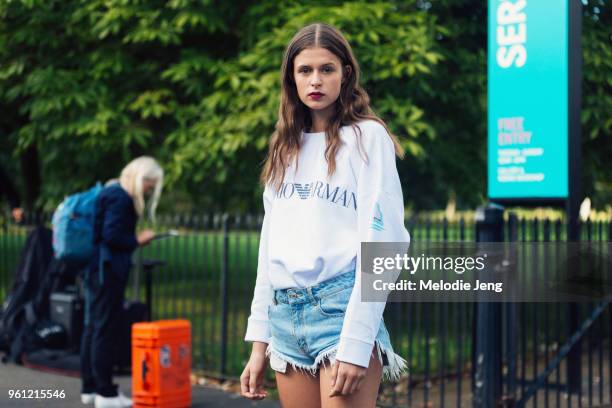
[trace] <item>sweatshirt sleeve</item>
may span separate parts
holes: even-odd
[[[127,226],[132,225],[126,221],[134,216],[133,204],[131,200],[123,198],[116,194],[112,194],[107,197],[105,204],[105,213],[102,228],[102,241],[111,248],[122,251],[134,251],[139,245],[134,231]]]
[[[357,201],[358,232],[360,242],[402,242],[409,246],[410,237],[404,226],[404,209],[402,192],[395,162],[395,152],[392,140],[382,125],[368,123],[368,127],[362,127],[362,142],[367,158],[362,165],[358,175]],[[386,302],[361,302],[361,245],[359,245],[357,257],[357,267],[354,287],[349,300],[341,334],[336,359],[364,367],[368,367],[375,340],[378,333]]]
[[[245,341],[256,341],[268,343],[271,336],[268,319],[268,307],[272,303],[273,291],[269,278],[268,263],[268,241],[271,205],[274,192],[270,186],[266,186],[263,196],[264,206],[265,211],[260,238],[258,260],[257,275],[253,298],[251,306],[251,313],[248,319]]]

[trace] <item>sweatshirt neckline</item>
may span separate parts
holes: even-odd
[[[304,132],[302,133],[306,136],[323,136],[325,135],[325,131],[321,131],[323,132]]]

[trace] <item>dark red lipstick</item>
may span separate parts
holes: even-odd
[[[324,94],[320,92],[312,92],[308,94],[309,97],[314,100],[319,100],[320,98],[324,96]]]

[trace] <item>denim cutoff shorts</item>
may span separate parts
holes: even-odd
[[[356,271],[352,270],[325,281],[317,285],[305,288],[291,288],[274,291],[274,301],[267,311],[272,335],[267,351],[272,369],[285,374],[288,363],[295,369],[315,374],[320,364],[334,361],[337,350],[345,314],[354,284]],[[377,356],[383,367],[383,378],[397,381],[406,367],[406,361],[394,352],[383,320],[374,343]]]

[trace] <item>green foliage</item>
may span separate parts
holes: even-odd
[[[385,120],[407,150],[407,158],[398,164],[408,205],[417,208],[441,208],[452,195],[464,209],[482,201],[485,192],[486,116],[486,4],[484,0],[402,1],[257,1],[214,2],[210,0],[78,0],[50,1],[24,0],[0,2],[0,129],[3,149],[11,149],[15,159],[32,145],[38,149],[43,182],[38,205],[53,208],[63,195],[117,175],[125,163],[139,154],[151,154],[161,161],[169,176],[162,208],[253,210],[260,207],[261,198],[257,180],[278,112],[280,63],[285,45],[301,26],[318,20],[341,28],[352,45],[362,68],[362,84],[370,95],[375,111]],[[586,191],[603,198],[612,178],[604,160],[610,156],[610,24],[605,0],[592,0],[585,9],[583,48],[584,52],[583,123]]]
[[[167,134],[176,127],[180,119],[177,106],[184,93],[162,74],[183,55],[210,59],[215,47],[200,52],[197,48],[199,38],[227,31],[227,25],[231,20],[220,15],[229,9],[214,7],[211,2],[187,1],[96,1],[83,2],[71,1],[36,2],[3,2],[0,8],[2,19],[0,31],[0,102],[4,111],[2,129],[12,140],[17,154],[34,143],[41,152],[43,187],[40,203],[43,207],[53,207],[63,195],[85,187],[97,180],[104,180],[116,176],[121,168],[130,158],[143,153],[153,154],[165,162],[169,156],[161,147]],[[188,94],[198,90],[197,98],[201,98],[205,91],[204,87],[188,83]],[[207,79],[200,76],[199,83]],[[190,62],[188,57],[182,63]]]
[[[201,100],[196,109],[191,109],[182,116],[185,120],[166,138],[166,146],[174,152],[171,179],[177,181],[188,173],[196,183],[233,185],[237,182],[255,185],[269,135],[273,132],[279,100],[279,69],[284,48],[296,31],[302,26],[314,21],[322,21],[335,25],[346,33],[363,68],[363,84],[372,96],[375,108],[389,123],[409,152],[417,157],[425,155],[419,140],[435,136],[434,128],[424,119],[422,110],[410,100],[411,89],[424,83],[432,68],[442,57],[433,40],[437,29],[429,14],[422,11],[399,14],[391,3],[375,3],[351,2],[338,5],[316,5],[301,3],[291,4],[286,11],[287,18],[274,20],[275,26],[265,26],[265,21],[255,28],[266,31],[253,33],[256,40],[252,47],[235,58],[217,63],[209,62],[208,71],[215,76],[212,92]],[[260,11],[267,13],[271,7],[264,2],[247,14],[247,18],[262,21],[255,14]],[[176,83],[181,84],[185,79],[175,74],[179,70],[172,66],[165,76],[176,75]],[[235,202],[228,202],[232,206],[238,206],[245,197],[235,196]]]
[[[594,205],[599,208],[612,202],[612,168],[609,164],[609,159],[612,155],[612,48],[610,44],[612,37],[612,24],[609,5],[603,0],[590,0],[584,10],[582,43],[583,51],[582,113],[582,122],[583,182],[585,194],[592,197]]]

